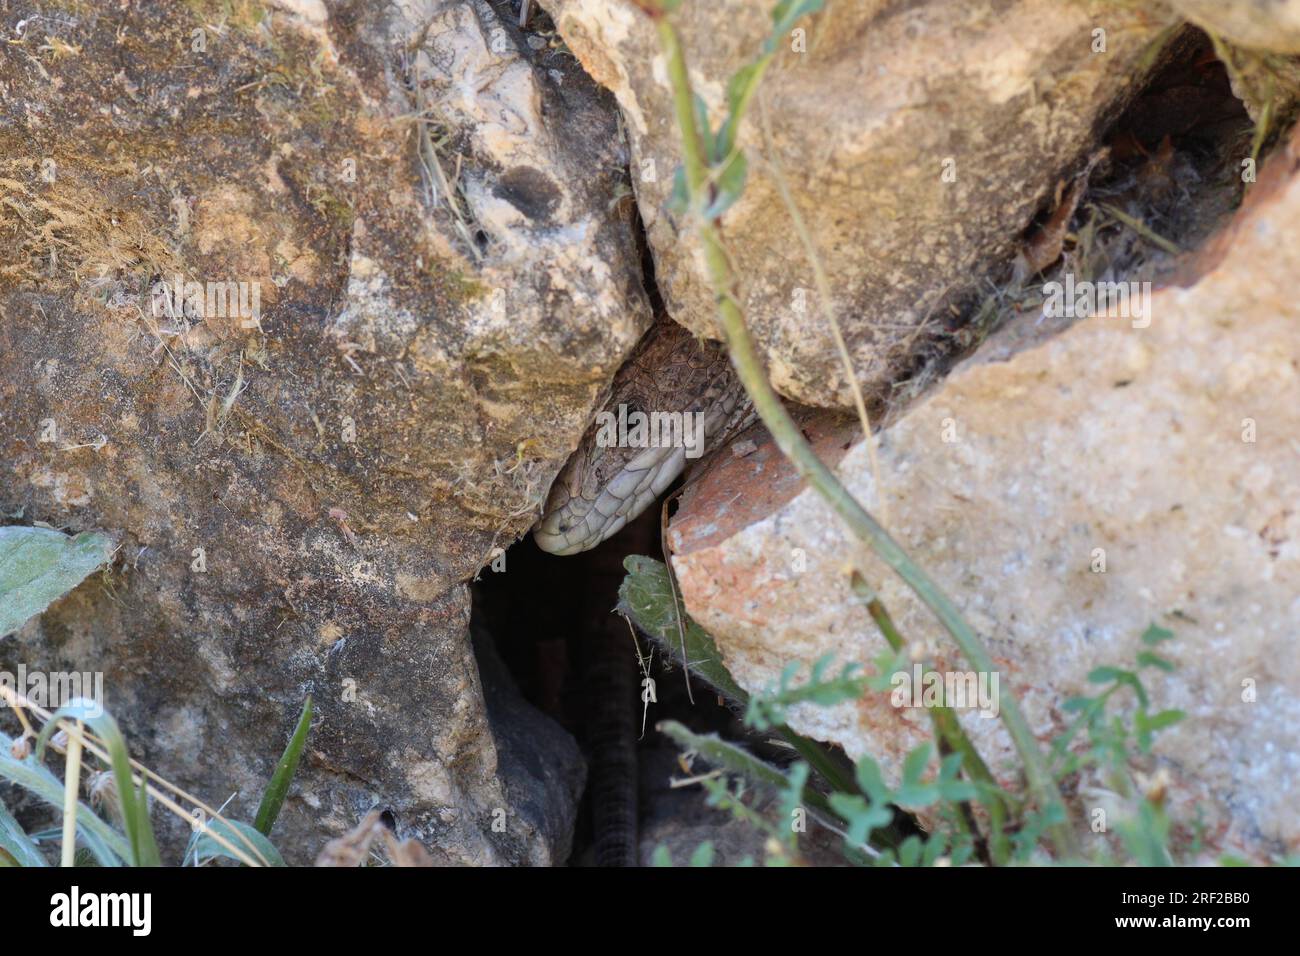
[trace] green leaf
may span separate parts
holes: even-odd
[[[787,691],[792,685],[794,680],[801,668],[801,662],[796,660],[788,663],[783,668],[779,678],[781,692]],[[818,669],[818,665],[814,663],[813,670],[815,674]]]
[[[958,778],[964,756],[959,753],[953,753],[944,758],[941,763],[939,775],[936,784],[941,799],[955,803],[959,803],[975,799],[980,796],[980,790],[973,783]]]
[[[1167,672],[1175,671],[1175,665],[1170,661],[1150,652],[1143,651],[1138,654],[1137,659],[1137,663],[1142,667],[1154,667]]]
[[[1171,709],[1162,711],[1148,718],[1148,726],[1153,730],[1159,730],[1185,719],[1186,713],[1180,710],[1175,710]]]
[[[898,850],[898,859],[901,866],[908,867],[916,867],[921,861],[923,846],[920,837],[912,835],[904,840]]]
[[[0,732],[0,776],[37,796],[55,808],[62,810],[64,797],[63,784],[50,770],[31,755],[21,761],[13,758],[11,750],[14,740]],[[78,806],[77,829],[80,838],[103,866],[117,866],[131,854],[126,840],[83,802]]]
[[[716,162],[716,144],[708,113],[707,105],[700,95],[694,94],[693,98],[695,117],[705,157],[711,162]]]
[[[842,668],[838,677],[826,679],[824,675],[834,655],[826,655],[812,666],[812,677],[806,683],[795,685],[794,680],[802,666],[799,661],[792,661],[784,668],[780,677],[779,689],[769,689],[751,698],[745,716],[745,724],[759,730],[765,730],[772,725],[785,723],[787,709],[792,705],[810,702],[825,707],[859,699],[867,687],[867,678],[855,676],[860,668],[856,662],[850,662]]]
[[[1136,819],[1124,820],[1116,825],[1116,829],[1126,847],[1139,865],[1148,867],[1171,866],[1172,861],[1167,848],[1170,822],[1163,809],[1144,799],[1139,807]]]
[[[1124,675],[1120,678],[1118,682],[1132,687],[1142,707],[1147,707],[1149,704],[1149,699],[1142,683],[1138,676],[1131,672],[1124,672]]]
[[[43,612],[50,604],[70,591],[98,567],[108,561],[113,551],[112,539],[103,534],[88,532],[71,537],[47,528],[8,526],[0,528],[0,638],[16,630],[32,617]]]
[[[910,673],[912,662],[909,653],[905,647],[900,647],[897,651],[887,647],[873,658],[874,674],[866,679],[867,689],[890,694],[895,686],[895,675],[902,673]]]
[[[763,58],[743,66],[733,74],[729,81],[726,95],[729,113],[719,130],[715,146],[717,155],[711,160],[715,163],[725,158],[734,148],[740,123],[749,101],[756,89],[770,58]]]
[[[737,70],[729,80],[726,93],[729,114],[719,130],[715,141],[708,143],[710,164],[715,165],[725,159],[734,148],[739,127],[765,72],[783,41],[797,20],[822,8],[822,0],[782,0],[773,11],[773,29],[763,43],[761,56]]]
[[[1142,642],[1147,646],[1155,646],[1164,641],[1170,640],[1175,636],[1173,632],[1167,629],[1162,628],[1153,623],[1151,623],[1141,637]]]
[[[920,783],[930,761],[933,750],[932,743],[926,742],[913,749],[904,760],[902,771],[904,784],[916,784]]]
[[[875,803],[881,804],[889,802],[891,795],[890,789],[885,782],[879,766],[876,761],[868,756],[863,756],[857,763],[855,775],[857,783],[863,792]]]
[[[923,857],[920,864],[925,867],[933,867],[938,859],[942,856],[946,848],[946,840],[943,833],[935,833],[929,839],[925,841]]]
[[[895,792],[895,802],[900,806],[910,808],[917,808],[929,806],[939,799],[940,794],[937,786],[925,783],[904,784]]]
[[[667,203],[667,207],[670,213],[679,217],[684,216],[689,210],[690,203],[688,186],[684,168],[680,165],[675,169],[672,187]]]
[[[677,625],[678,605],[674,599],[665,564],[648,557],[633,555],[624,559],[624,566],[628,573],[619,589],[618,611],[629,617],[641,631],[649,635],[664,654],[674,658],[681,654],[681,639]],[[692,674],[702,679],[730,701],[743,706],[749,702],[749,695],[737,685],[724,665],[712,637],[686,614],[684,621],[686,637],[686,652]],[[783,726],[777,726],[775,730],[834,787],[845,790],[851,786],[847,769],[847,761],[829,753],[826,747]]]
[[[927,742],[910,751],[904,760],[902,770],[902,782],[894,797],[894,801],[901,806],[910,807],[923,807],[934,803],[939,797],[939,790],[936,785],[924,782],[923,778],[930,762],[933,751],[933,743]]]
[[[1115,667],[1104,666],[1095,669],[1088,674],[1088,680],[1093,683],[1104,683],[1111,682],[1131,687],[1143,705],[1147,705],[1148,699],[1145,691],[1137,674],[1131,671]]]
[[[726,94],[729,112],[734,116],[740,110],[761,79],[762,69],[762,61],[755,61],[743,66],[735,72],[729,80]],[[728,142],[728,148],[732,145]]]
[[[287,746],[275,769],[274,773],[257,811],[254,826],[261,834],[268,836],[278,816],[298,765],[309,733],[312,716],[312,699],[309,693],[305,701],[295,729]]]
[[[201,865],[213,859],[222,858],[237,860],[242,859],[213,838],[216,833],[246,856],[272,867],[285,867],[284,862],[279,852],[267,838],[254,827],[240,821],[214,818],[208,821],[203,830],[192,843],[188,854],[193,860],[195,865]]]
[[[830,806],[847,824],[846,838],[849,843],[855,845],[865,845],[874,831],[889,826],[893,818],[893,812],[884,804],[870,804],[860,796],[838,793],[833,793],[828,798]]]
[[[1176,710],[1169,710],[1163,711],[1153,716],[1148,714],[1145,708],[1139,708],[1134,715],[1137,740],[1140,750],[1144,753],[1149,753],[1153,742],[1154,733],[1158,730],[1177,722],[1185,716],[1184,712]]]
[[[1128,672],[1119,668],[1108,666],[1103,666],[1095,669],[1090,672],[1087,677],[1088,681],[1092,683],[1107,683],[1118,680]]]
[[[661,843],[655,847],[651,859],[651,866],[661,868],[673,867],[670,851],[667,846]]]
[[[787,33],[798,19],[817,12],[821,10],[824,4],[824,0],[780,0],[773,9],[772,16],[773,23],[772,38],[780,37]]]
[[[56,730],[61,720],[81,721],[92,729],[107,749],[116,786],[119,808],[130,850],[128,861],[132,866],[162,866],[149,815],[149,807],[143,774],[140,790],[135,789],[129,755],[120,729],[112,716],[103,710],[98,702],[78,699],[58,709],[41,730],[35,743],[34,758],[40,759],[49,738]]]
[[[790,789],[790,781],[779,769],[755,757],[741,748],[722,740],[713,734],[705,735],[695,734],[681,724],[674,721],[663,721],[655,727],[687,751],[693,751],[713,766],[743,778],[751,784],[778,795]],[[822,795],[812,790],[805,790],[804,801],[809,808],[829,814],[830,806]]]
[[[954,847],[950,857],[952,867],[957,868],[964,866],[974,857],[974,847],[972,842],[968,838]]]
[[[677,658],[682,654],[677,612],[666,565],[646,556],[632,555],[624,559],[623,564],[628,573],[619,587],[618,610],[632,619],[641,630],[650,635],[664,654]],[[724,696],[740,705],[746,704],[750,696],[737,685],[723,664],[713,638],[687,615],[684,621],[686,637],[686,652],[692,674],[704,680]]]
[[[788,787],[788,781],[780,770],[762,761],[735,745],[721,739],[714,734],[703,735],[694,733],[676,721],[663,721],[655,727],[686,750],[695,752],[715,767],[740,775],[752,784],[765,787],[778,793]]]
[[[26,833],[4,804],[0,801],[0,865],[12,865],[22,867],[47,867],[48,862],[35,844]]]
[[[689,860],[689,866],[696,868],[707,868],[712,866],[715,855],[714,845],[712,841],[705,841],[698,846],[692,854]]]

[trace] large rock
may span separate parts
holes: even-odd
[[[390,811],[403,835],[421,838],[442,863],[554,862],[566,854],[574,800],[571,785],[503,785],[468,634],[468,578],[531,523],[550,481],[584,430],[592,406],[648,322],[616,116],[611,100],[559,51],[534,48],[488,4],[406,0],[394,5],[235,2],[106,4],[98,12],[30,18],[0,53],[0,513],[74,529],[108,528],[122,547],[107,584],[89,583],[2,649],[5,657],[36,666],[104,670],[109,705],[149,765],[216,804],[237,792],[231,813],[249,818],[306,693],[315,692],[318,715],[306,760],[275,835],[290,860],[307,861],[376,805]],[[260,292],[260,319],[226,310],[200,318],[154,313],[150,285],[177,276],[202,283],[239,282]],[[554,766],[582,773],[568,737],[554,727]],[[503,719],[533,720],[518,708],[499,707]],[[559,802],[538,810],[537,791]]]
[[[1189,716],[1157,737],[1155,772],[1167,770],[1177,844],[1187,847],[1199,806],[1207,853],[1226,851],[1261,861],[1300,849],[1300,590],[1300,312],[1293,285],[1300,263],[1300,134],[1266,168],[1243,210],[1199,259],[1200,276],[1151,296],[1149,321],[1091,317],[1036,345],[1032,317],[1001,335],[879,436],[879,486],[863,444],[848,449],[853,430],[813,424],[808,429],[861,503],[887,518],[890,531],[953,598],[988,644],[1004,686],[1018,693],[1034,733],[1046,744],[1073,719],[1061,706],[1070,696],[1089,692],[1088,672],[1101,665],[1131,666],[1149,621],[1174,630],[1177,639],[1161,647],[1178,669],[1147,679],[1155,708],[1180,708]],[[746,458],[729,457],[689,489],[669,535],[686,608],[716,637],[731,674],[750,692],[775,684],[785,663],[827,655],[870,666],[886,646],[849,587],[849,570],[861,569],[909,638],[932,650],[938,669],[963,671],[967,666],[911,592],[844,529],[812,491],[804,490],[770,443]],[[895,710],[885,693],[833,708],[797,707],[790,715],[796,730],[878,757],[896,775],[902,756],[930,733],[922,709]],[[1005,785],[1016,786],[1014,752],[1000,722],[967,712],[965,726]],[[1095,789],[1077,797],[1081,810],[1107,804]]]
[[[1169,0],[1174,9],[1193,22],[1241,46],[1260,51],[1300,54],[1300,2],[1296,0]]]
[[[872,393],[888,389],[948,320],[948,306],[960,307],[1008,267],[1022,233],[1059,182],[1082,166],[1098,132],[1134,92],[1151,43],[1166,24],[1161,15],[1125,2],[1058,3],[1053,0],[931,0],[903,5],[874,1],[834,4],[798,26],[807,34],[784,41],[739,140],[750,157],[750,180],[739,203],[725,215],[726,239],[743,282],[742,301],[780,391],[807,404],[851,406],[850,393],[829,327],[821,316],[810,267],[783,204],[771,164],[777,164],[820,252],[857,372]],[[679,154],[669,88],[653,25],[632,3],[601,0],[546,0],[566,43],[595,79],[617,95],[633,147],[635,183],[661,290],[672,317],[696,331],[719,339],[714,301],[694,237],[665,208]],[[675,14],[695,84],[717,126],[725,114],[725,84],[737,69],[754,58],[770,28],[767,2],[684,3]]]

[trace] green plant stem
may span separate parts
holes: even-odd
[[[773,728],[804,760],[826,780],[833,790],[852,793],[857,789],[853,779],[840,768],[822,746],[782,724]]]
[[[813,451],[769,384],[744,318],[734,296],[730,266],[715,223],[694,214],[730,358],[759,415],[781,451],[859,539],[868,545],[884,563],[898,574],[935,615],[976,670],[992,674],[996,669],[990,656],[949,598],[854,498]],[[682,137],[683,164],[692,214],[702,208],[700,192],[706,187],[707,175],[702,144],[693,109],[690,79],[677,31],[665,15],[653,17],[666,59],[677,121]],[[1076,841],[1062,801],[1037,742],[1014,697],[1008,694],[1001,707],[1001,716],[1024,764],[1029,789],[1043,811],[1056,806],[1065,822],[1054,825],[1049,832],[1059,857],[1076,857]]]
[[[720,739],[714,734],[696,734],[678,722],[669,720],[658,723],[655,728],[669,737],[679,745],[698,754],[715,767],[743,777],[754,785],[778,794],[789,785],[788,779],[782,772],[735,745]],[[832,809],[826,797],[813,789],[805,789],[804,801],[825,825],[840,833],[837,823],[849,824]],[[877,849],[896,849],[901,839],[887,827],[871,834],[870,845]]]
[[[941,751],[961,753],[962,765],[970,779],[984,784],[989,798],[986,803],[990,816],[991,830],[989,844],[993,851],[996,863],[1005,860],[1005,842],[1004,831],[1006,816],[1004,803],[1009,797],[993,776],[951,707],[941,706],[928,709],[936,741]],[[864,604],[888,644],[897,653],[903,650],[905,642],[887,609],[858,572],[854,570],[850,579],[850,587]],[[961,818],[973,836],[979,836],[969,805],[963,804]],[[922,669],[931,670],[926,663]]]
[[[996,788],[1000,788],[978,751],[965,733],[951,706],[938,706],[930,710],[937,735],[946,740],[953,751],[963,754],[963,766],[974,780],[978,780]],[[877,595],[872,592],[864,579],[855,571],[851,578],[851,587],[859,598],[864,601],[869,613],[889,645],[897,653],[904,649],[905,643],[891,616]],[[932,670],[927,663],[923,671]]]

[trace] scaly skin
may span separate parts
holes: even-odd
[[[600,447],[598,423],[594,421],[551,489],[541,520],[532,533],[541,550],[565,556],[588,550],[618,531],[655,501],[682,472],[688,463],[684,447]],[[640,342],[628,362],[616,374],[605,409],[617,414],[619,404],[644,412],[703,412],[704,455],[723,445],[754,419],[746,396],[721,345],[698,341],[688,330],[662,317]]]

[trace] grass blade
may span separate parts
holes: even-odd
[[[715,767],[742,776],[752,784],[778,794],[789,788],[788,778],[780,770],[713,734],[703,735],[695,733],[676,721],[663,721],[656,728],[686,750],[693,751]],[[828,817],[839,819],[822,795],[810,789],[805,792],[805,801],[812,808]]]
[[[230,846],[250,849],[260,857],[259,862],[267,866],[282,867],[286,865],[279,852],[263,833],[254,827],[240,821],[221,819],[213,819],[208,822],[204,832],[198,834],[191,844],[186,856],[191,856],[196,867],[214,859],[225,858],[243,862],[242,858],[231,852],[228,847],[217,841],[211,834],[220,834]]]
[[[63,803],[63,784],[51,771],[32,756],[20,761],[11,756],[13,739],[0,732],[0,776],[39,797],[53,807],[61,808]],[[81,838],[102,866],[117,866],[130,857],[130,849],[124,837],[83,803],[78,807],[77,826]]]
[[[42,729],[37,738],[34,757],[39,761],[46,743],[62,719],[79,720],[90,726],[103,743],[108,752],[116,786],[119,807],[130,850],[128,860],[132,866],[162,866],[149,815],[149,807],[143,776],[139,790],[135,786],[126,745],[117,722],[95,702],[79,698],[56,711]]]
[[[268,836],[279,814],[288,790],[299,763],[309,732],[313,712],[312,699],[309,693],[304,703],[297,725],[285,750],[276,767],[271,780],[259,806],[254,823],[255,830],[264,836]]]
[[[0,802],[0,866],[39,867],[47,867],[48,863],[36,845],[26,833],[4,804]]]

